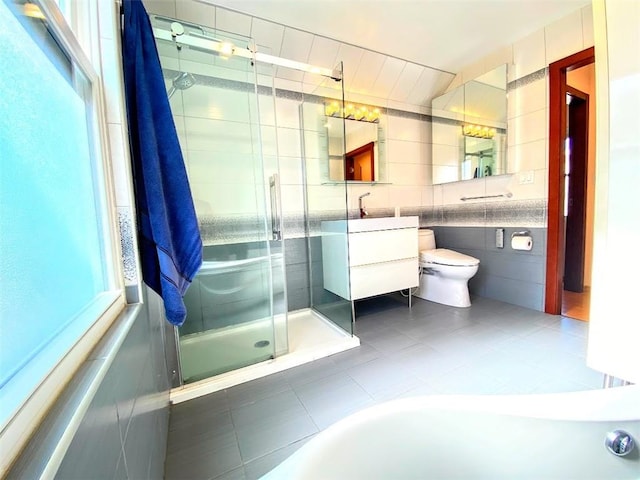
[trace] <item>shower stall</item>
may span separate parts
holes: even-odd
[[[268,55],[250,39],[175,19],[151,15],[151,19],[174,120],[182,148],[204,246],[203,265],[186,294],[187,318],[183,326],[175,329],[174,387],[205,383],[223,375],[228,376],[256,364],[288,356],[312,343],[330,342],[334,338],[346,338],[353,342],[353,315],[351,303],[323,289],[320,225],[323,220],[347,219],[346,184],[323,185],[322,133],[326,125],[324,105],[327,100],[345,102],[340,67],[332,70],[316,68]]]

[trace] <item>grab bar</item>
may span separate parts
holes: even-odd
[[[492,195],[474,196],[468,197],[464,196],[459,199],[462,201],[473,200],[478,199],[495,198],[504,197],[508,198],[512,197],[513,193],[507,192],[509,193],[498,194]]]

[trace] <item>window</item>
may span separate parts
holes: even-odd
[[[57,392],[48,390],[47,381],[58,389],[68,381],[79,360],[90,351],[100,334],[124,307],[123,283],[115,248],[115,214],[107,190],[109,176],[102,144],[104,123],[99,112],[97,78],[56,6],[49,1],[4,0],[0,5],[3,47],[0,56],[4,71],[0,78],[0,256],[0,422],[3,437],[11,420],[31,402],[38,402],[40,413]],[[60,363],[64,357],[76,359],[71,366]]]

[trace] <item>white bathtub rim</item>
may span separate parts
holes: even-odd
[[[353,432],[360,425],[378,421],[385,417],[416,413],[460,412],[539,419],[585,422],[620,422],[620,429],[625,423],[634,422],[636,430],[640,421],[640,385],[629,385],[615,388],[561,393],[518,395],[426,395],[393,400],[361,410],[337,422],[319,433],[279,465],[264,476],[263,480],[285,478],[289,479],[302,478],[308,474],[307,466],[322,463],[318,452],[334,451],[336,439],[353,438]]]

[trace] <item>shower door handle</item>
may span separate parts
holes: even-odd
[[[278,174],[274,174],[269,178],[270,190],[271,212],[271,220],[273,240],[279,241],[282,240],[282,234],[281,225],[282,221],[281,204],[280,183]]]

